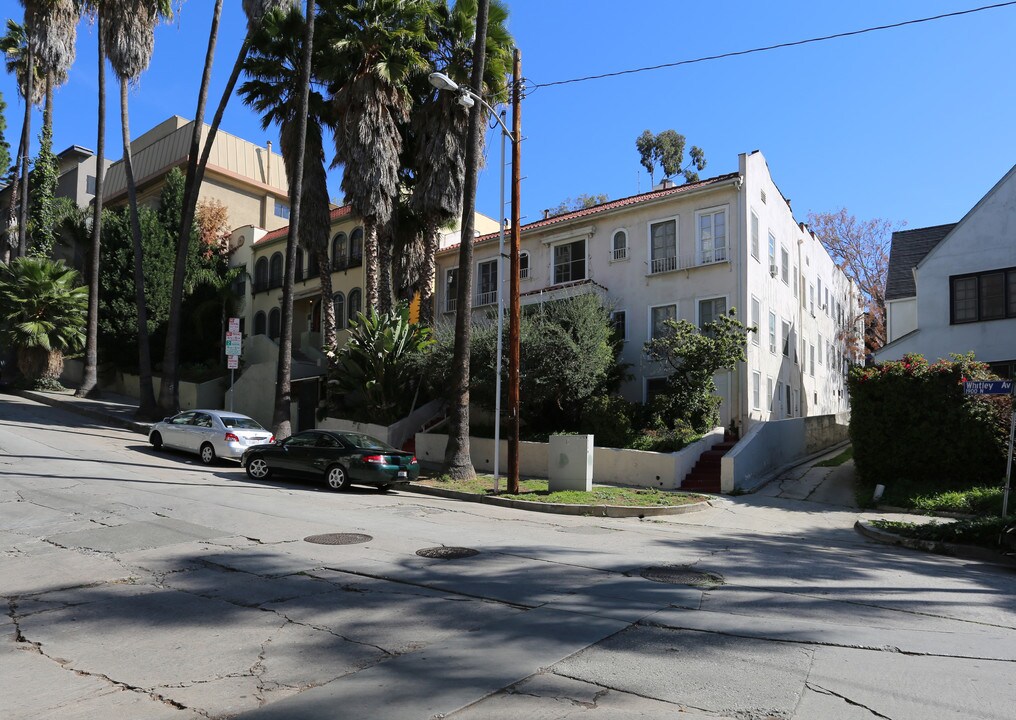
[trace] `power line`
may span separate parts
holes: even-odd
[[[528,85],[527,89],[531,91],[536,89],[601,79],[681,66],[781,49],[842,38],[950,18],[1016,5],[1016,0],[979,7],[895,23],[784,43],[685,60],[564,80]]]

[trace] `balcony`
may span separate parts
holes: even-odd
[[[492,290],[494,291],[481,292],[477,294],[475,304],[477,307],[495,304],[497,300],[497,290]]]
[[[651,259],[650,265],[650,274],[655,274],[672,271],[678,269],[678,260],[676,256]]]
[[[727,261],[727,247],[718,248],[703,249],[700,264],[708,264]]]
[[[610,261],[628,260],[628,247],[622,247],[620,248],[616,248],[611,251]]]
[[[336,257],[332,263],[332,267],[333,271],[339,271],[347,269],[348,265],[347,259],[343,256],[341,257]]]
[[[363,264],[362,255],[356,255],[350,257],[348,263],[348,268],[360,267]]]

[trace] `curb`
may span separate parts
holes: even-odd
[[[628,506],[563,504],[559,503],[545,503],[517,500],[444,489],[413,483],[399,487],[400,490],[427,495],[529,511],[567,515],[620,518],[645,517],[682,514],[704,510],[708,505],[709,500],[678,506]]]
[[[990,549],[944,542],[909,538],[871,526],[870,521],[860,519],[855,522],[854,527],[860,534],[878,542],[946,556],[987,562],[1012,566],[1016,566],[1016,558]]]
[[[147,436],[151,426],[144,423],[124,419],[86,407],[80,404],[72,402],[65,402],[52,394],[36,391],[7,388],[7,393],[50,406],[55,407],[100,421],[108,425],[132,431]]]

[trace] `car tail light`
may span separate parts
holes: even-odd
[[[370,455],[362,458],[363,462],[369,463],[373,463],[384,464],[385,460],[384,456],[380,455]]]
[[[225,442],[234,442],[239,443],[240,439],[237,435],[231,432],[227,432],[224,437]]]
[[[272,435],[269,440],[269,443],[275,443],[276,439],[274,435]]]
[[[411,460],[410,463],[411,464],[417,464],[418,462],[417,457],[414,455]]]

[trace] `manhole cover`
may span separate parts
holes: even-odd
[[[437,547],[421,549],[415,553],[419,556],[429,558],[446,560],[463,558],[476,555],[480,552],[474,549],[462,547],[443,547]]]
[[[725,582],[720,575],[696,570],[683,566],[653,566],[643,569],[640,574],[644,578],[651,581],[662,583],[712,587],[721,585]]]
[[[373,537],[367,534],[355,533],[330,533],[328,534],[312,535],[303,539],[307,542],[325,545],[345,545],[363,543],[371,541]]]

